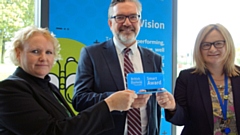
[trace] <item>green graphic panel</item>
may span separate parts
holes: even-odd
[[[64,97],[65,99],[71,107],[74,110],[72,106],[72,98],[74,90],[74,86],[76,71],[78,65],[78,61],[81,49],[85,46],[85,45],[80,42],[71,39],[65,38],[58,38],[61,48],[60,55],[61,53],[62,58],[61,60],[56,62],[56,63],[53,67],[50,74],[49,74],[51,78],[51,82],[57,86]]]

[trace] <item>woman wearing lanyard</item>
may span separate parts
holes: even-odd
[[[235,50],[233,40],[230,34],[226,28],[219,24],[210,24],[201,29],[197,37],[194,48],[194,57],[195,67],[181,71],[177,79],[174,94],[175,102],[168,93],[157,94],[158,104],[164,108],[167,121],[180,126],[184,126],[181,135],[236,135],[240,133],[240,72],[240,68],[234,64],[235,54]]]

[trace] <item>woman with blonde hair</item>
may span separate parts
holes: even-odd
[[[0,82],[0,134],[3,135],[76,135],[94,135],[110,129],[114,128],[113,117],[112,119],[111,112],[115,110],[128,110],[134,100],[137,96],[133,91],[127,90],[117,92],[106,98],[97,104],[81,112],[76,116],[66,102],[57,87],[50,82],[50,78],[48,74],[53,66],[54,62],[60,58],[59,52],[60,46],[56,38],[46,29],[29,26],[18,31],[12,41],[12,47],[10,51],[12,62],[17,66],[18,66],[14,73],[6,79]]]
[[[162,95],[158,94],[158,103],[165,108],[166,119],[173,124],[181,126],[184,126],[181,135],[236,135],[240,133],[240,97],[239,99],[240,91],[240,68],[234,64],[235,58],[235,49],[233,40],[228,30],[222,24],[211,24],[202,28],[196,39],[193,56],[196,65],[192,68],[181,71],[177,79],[174,94],[174,99],[168,98],[171,97],[170,93],[163,93]]]

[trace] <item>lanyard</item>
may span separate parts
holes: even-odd
[[[221,107],[224,120],[227,120],[227,111],[228,95],[228,78],[226,74],[224,76],[224,81],[225,85],[224,94],[223,99],[224,97],[224,105],[222,100],[220,94],[216,85],[213,79],[211,74],[209,73],[208,75],[212,84],[213,84],[214,89],[217,95],[220,105],[220,107]]]

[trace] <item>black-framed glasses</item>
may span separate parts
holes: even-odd
[[[124,23],[126,20],[127,17],[131,23],[132,22],[133,23],[138,21],[140,17],[140,15],[134,14],[133,15],[129,15],[127,16],[123,15],[119,15],[113,16],[110,18],[113,19],[114,18],[117,23]]]
[[[225,44],[225,40],[218,40],[220,41],[210,42],[205,42],[201,43],[201,48],[204,50],[209,50],[213,44],[214,46],[214,47],[218,49],[222,48]]]

